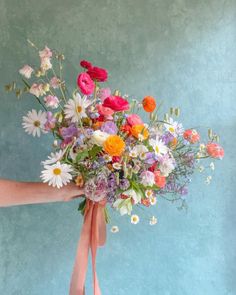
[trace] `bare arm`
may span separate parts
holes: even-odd
[[[21,182],[0,179],[0,207],[4,207],[18,205],[30,204],[43,203],[64,201],[68,201],[83,194],[83,191],[77,187],[74,183],[69,184],[65,186],[60,189],[54,188],[45,183]]]

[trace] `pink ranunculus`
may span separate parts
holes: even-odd
[[[138,125],[142,125],[143,123],[142,119],[136,114],[132,114],[128,116],[126,120],[127,120],[127,123],[131,126]]]
[[[111,95],[111,91],[110,88],[101,88],[100,90],[99,88],[98,94],[98,98],[100,98],[102,102],[108,97]]]
[[[210,157],[215,158],[222,159],[224,156],[224,150],[220,145],[216,143],[211,142],[206,145],[206,150]]]
[[[81,67],[82,67],[88,70],[92,68],[92,64],[89,62],[85,60],[82,60],[80,63]]]
[[[87,73],[84,72],[80,74],[79,75],[77,79],[77,84],[79,87],[82,93],[86,95],[89,95],[93,93],[95,86],[94,82],[93,81]]]
[[[97,105],[96,106],[96,107],[98,111],[99,114],[105,116],[110,116],[114,114],[114,111],[110,108],[102,106],[104,105],[99,104]]]
[[[44,101],[47,107],[51,107],[52,109],[56,109],[59,105],[59,100],[56,96],[50,95],[46,95],[48,96],[44,97]]]
[[[98,82],[105,82],[107,80],[108,76],[108,74],[106,70],[102,68],[97,67],[93,67],[88,69],[87,73],[91,78],[92,79]]]
[[[119,96],[110,96],[106,98],[103,103],[103,106],[106,107],[110,108],[116,112],[123,111],[125,111],[129,109],[129,102],[121,97]]]

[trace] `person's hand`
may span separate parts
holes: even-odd
[[[75,183],[69,183],[69,184],[61,188],[63,195],[63,201],[70,201],[76,198],[82,197],[84,193],[83,189],[78,187]]]

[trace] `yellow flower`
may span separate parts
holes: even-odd
[[[133,126],[132,126],[131,130],[131,134],[136,138],[138,139],[141,134],[142,136],[142,137],[144,140],[148,138],[149,134],[148,130],[147,129],[144,125],[135,125]]]
[[[110,135],[105,141],[103,145],[104,151],[111,156],[121,156],[125,149],[125,143],[121,137],[117,135]]]

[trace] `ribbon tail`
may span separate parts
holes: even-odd
[[[82,228],[81,235],[78,245],[76,257],[72,276],[70,286],[70,290],[69,295],[85,295],[85,284],[86,276],[88,261],[89,250],[90,246],[91,234],[92,219],[93,213],[93,206],[89,206],[89,203],[87,203],[83,226]]]

